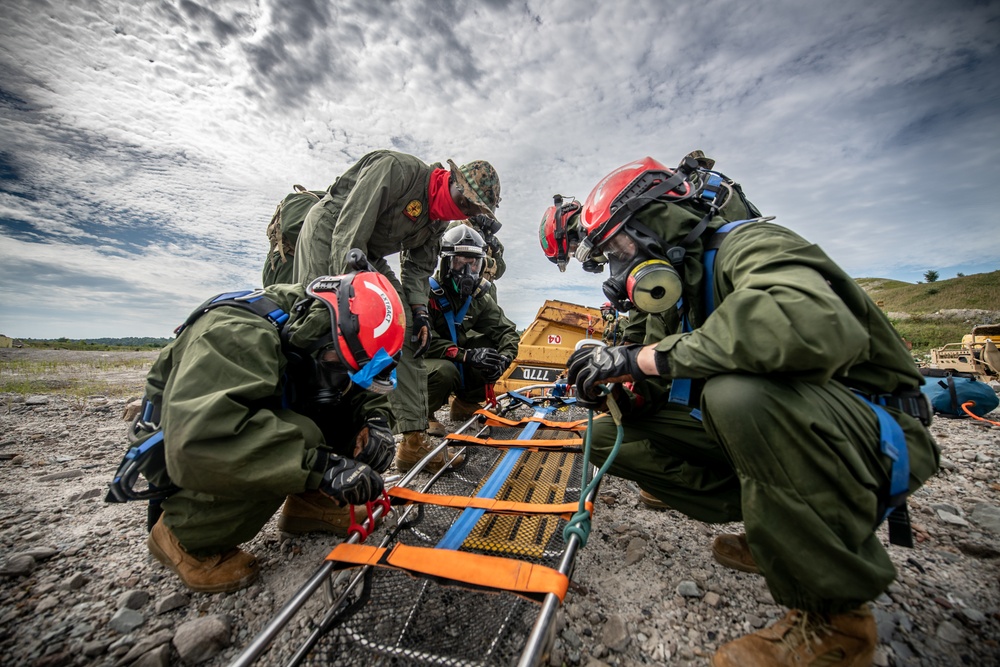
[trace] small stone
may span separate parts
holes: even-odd
[[[0,569],[0,575],[5,576],[21,576],[29,574],[35,569],[37,563],[33,557],[27,554],[22,553],[11,556],[7,561]]]
[[[949,643],[956,644],[960,643],[964,641],[964,636],[961,630],[953,624],[948,621],[943,621],[938,627],[935,635],[937,638]]]
[[[142,639],[132,646],[126,655],[119,660],[119,664],[126,665],[136,660],[141,656],[163,645],[167,645],[169,655],[169,642],[171,641],[173,634],[171,630],[162,630]]]
[[[970,523],[956,514],[951,513],[942,509],[938,509],[936,512],[940,520],[945,523],[963,527],[968,527]]]
[[[677,594],[683,597],[698,598],[702,597],[702,592],[694,581],[686,580],[679,583],[675,590]]]
[[[90,657],[95,657],[104,653],[107,649],[111,642],[105,639],[102,639],[84,643],[82,649],[85,656]]]
[[[67,503],[75,503],[84,500],[101,496],[107,489],[96,488],[86,491],[70,495],[67,499]]]
[[[712,592],[707,592],[702,600],[709,606],[713,608],[718,607],[721,602],[721,598],[718,593]]]
[[[176,609],[187,606],[189,602],[189,598],[185,595],[175,591],[156,602],[155,609],[156,614],[163,614]]]
[[[755,615],[751,614],[746,614],[746,622],[752,627],[756,629],[762,628],[765,624],[765,620]]]
[[[872,659],[872,663],[873,667],[890,667],[890,661],[884,646],[877,646]]]
[[[59,601],[58,597],[54,595],[50,595],[39,601],[35,608],[35,613],[39,613],[39,614],[54,608],[59,605]]]
[[[61,583],[60,586],[63,590],[73,591],[81,589],[88,581],[87,577],[81,573],[77,572]]]
[[[21,552],[24,554],[29,555],[37,561],[45,560],[59,553],[58,549],[52,547],[36,546]]]
[[[132,609],[119,609],[108,622],[108,626],[112,629],[121,634],[126,634],[142,625],[145,621],[144,615]]]
[[[617,652],[623,652],[628,644],[630,639],[627,627],[624,618],[618,615],[611,615],[605,624],[602,633],[602,643],[610,649]]]
[[[49,397],[44,395],[34,395],[26,398],[23,405],[30,406],[37,406],[48,405],[50,401]]]
[[[644,558],[646,551],[646,540],[636,537],[631,539],[626,549],[625,561],[626,565],[632,565],[640,561]]]
[[[130,667],[169,667],[170,662],[171,648],[170,644],[164,644],[144,654],[131,664]]]
[[[978,625],[982,623],[986,620],[986,615],[974,608],[964,608],[959,611],[962,620],[972,625]]]
[[[186,622],[178,626],[172,642],[180,654],[181,661],[187,664],[196,664],[214,657],[230,644],[230,620],[228,616],[216,615],[211,615]]]
[[[118,608],[124,608],[136,610],[140,609],[148,601],[150,596],[146,591],[138,590],[130,590],[121,594],[117,601]]]
[[[996,533],[1000,533],[1000,507],[984,503],[979,503],[974,507],[969,519],[982,529]]]
[[[79,469],[72,469],[42,476],[38,478],[38,481],[42,482],[77,478],[83,476],[83,471]]]

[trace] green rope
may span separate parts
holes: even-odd
[[[582,547],[586,546],[591,527],[590,519],[592,514],[586,508],[585,500],[597,486],[617,455],[623,440],[624,432],[622,421],[622,413],[610,393],[606,396],[608,409],[617,427],[617,434],[615,443],[606,460],[590,482],[587,480],[590,463],[593,415],[593,410],[589,411],[584,450],[580,497],[578,510],[571,518],[563,530],[563,538],[567,543],[572,535],[576,535],[579,539]]]

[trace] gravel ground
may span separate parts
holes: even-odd
[[[126,400],[108,395],[81,397],[59,393],[42,396],[0,395],[0,665],[225,665],[233,660],[318,566],[336,541],[316,535],[288,538],[271,521],[247,547],[262,561],[262,581],[243,592],[213,595],[188,593],[168,571],[148,556],[145,546],[145,510],[140,504],[110,505],[103,502],[106,484],[123,454],[126,423],[121,419]],[[714,563],[709,550],[717,533],[740,530],[738,525],[710,526],[694,522],[673,511],[652,511],[638,506],[636,486],[611,477],[603,483],[590,540],[578,557],[572,586],[559,617],[550,665],[706,665],[718,645],[781,618],[785,610],[774,604],[761,577],[728,570]],[[919,542],[914,550],[888,547],[900,577],[874,605],[881,640],[876,665],[1000,665],[1000,467],[1000,430],[968,420],[936,420],[932,428],[945,458],[943,469],[909,502]],[[320,594],[258,664],[279,664],[304,637],[308,612],[319,613]],[[144,371],[117,371],[115,381],[140,393]],[[3,351],[1,362],[31,353]]]

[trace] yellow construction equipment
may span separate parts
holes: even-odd
[[[1000,342],[1000,324],[975,325],[970,334],[965,335],[961,343],[953,343],[931,350],[931,368],[974,374],[978,380],[986,382],[1000,379],[1000,351],[997,346]]]
[[[565,369],[566,362],[581,340],[592,340],[601,341],[605,324],[599,309],[555,300],[547,300],[539,310],[534,321],[522,334],[517,357],[496,384],[497,393],[515,391],[525,386],[542,383],[553,383]]]

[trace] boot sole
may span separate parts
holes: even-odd
[[[738,560],[732,559],[713,550],[713,557],[716,562],[728,568],[752,574],[760,574],[760,570],[755,566],[749,566]]]
[[[245,588],[257,580],[259,573],[255,572],[239,580],[215,585],[197,585],[188,582],[181,574],[168,556],[150,534],[147,544],[149,552],[162,564],[170,570],[192,591],[209,593],[232,592]]]

